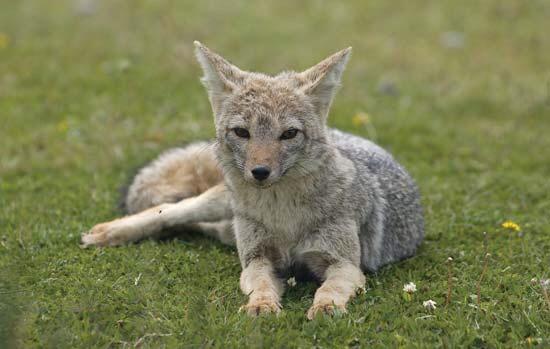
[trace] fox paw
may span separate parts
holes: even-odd
[[[347,311],[344,305],[337,305],[332,302],[317,302],[319,303],[314,303],[307,313],[307,318],[312,321],[317,315],[321,314],[325,314],[331,316],[340,316],[348,312]]]
[[[87,232],[83,233],[81,237],[81,247],[86,248],[92,246],[115,246],[124,244],[125,240],[123,238],[127,233],[127,227],[121,224],[118,224],[118,221],[113,221],[111,222],[103,223],[95,225],[94,227]]]
[[[250,316],[255,317],[260,315],[271,314],[271,313],[278,314],[280,313],[282,307],[280,303],[271,299],[267,298],[258,298],[260,299],[251,300],[247,305],[243,305],[239,310],[239,312],[246,312]]]

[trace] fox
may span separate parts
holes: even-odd
[[[239,309],[252,316],[280,313],[286,278],[295,275],[308,275],[319,283],[306,316],[310,320],[321,314],[330,316],[346,313],[346,305],[365,285],[367,273],[374,273],[383,266],[414,256],[424,237],[424,220],[419,189],[409,173],[387,151],[369,140],[327,126],[329,111],[351,53],[351,47],[335,53],[305,71],[286,71],[273,75],[242,70],[201,43],[195,40],[195,54],[203,73],[202,81],[212,109],[215,127],[215,139],[168,150],[139,171],[132,181],[123,200],[127,216],[95,226],[81,236],[82,247],[118,246],[149,238],[157,238],[169,231],[185,232],[195,230],[236,248],[241,265],[240,288],[249,301]]]

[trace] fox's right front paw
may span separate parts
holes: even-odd
[[[279,302],[275,301],[270,297],[260,297],[249,301],[248,305],[243,305],[239,310],[239,312],[244,311],[250,316],[255,317],[261,315],[274,313],[275,314],[279,314],[281,310],[282,306]]]

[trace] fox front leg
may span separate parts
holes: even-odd
[[[350,220],[335,222],[323,228],[304,242],[301,247],[303,261],[323,282],[315,294],[313,304],[307,313],[307,318],[311,320],[318,314],[323,313],[329,315],[333,315],[346,312],[346,305],[350,298],[356,294],[357,289],[364,287],[365,277],[360,267],[360,259],[361,253],[357,227],[354,221]]]
[[[272,313],[278,314],[281,309],[280,299],[284,289],[283,283],[275,274],[274,268],[269,260],[264,257],[259,257],[252,260],[242,272],[240,280],[241,291],[249,296],[248,303],[240,308],[249,315],[255,316]]]
[[[314,319],[317,314],[323,313],[329,315],[335,315],[338,313],[346,313],[346,305],[349,299],[355,295],[356,290],[364,286],[365,281],[365,277],[360,268],[352,264],[343,262],[345,263],[339,263],[329,266],[325,272],[326,279],[321,286],[315,293],[313,304],[307,313],[307,318],[310,320]]]
[[[251,220],[244,216],[237,214],[234,219],[235,234],[238,253],[243,269],[240,279],[240,286],[243,293],[249,297],[248,303],[240,308],[240,311],[244,311],[251,316],[272,313],[278,314],[282,308],[280,302],[284,289],[284,283],[276,274],[276,269],[274,263],[278,258],[278,250],[273,244],[272,235],[265,230],[261,225],[256,222]]]

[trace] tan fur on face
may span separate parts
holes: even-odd
[[[281,147],[279,143],[275,142],[269,142],[265,144],[258,142],[250,143],[247,148],[247,160],[245,166],[245,171],[250,172],[254,167],[259,166],[267,166],[272,170],[277,168],[278,164],[278,158]]]

